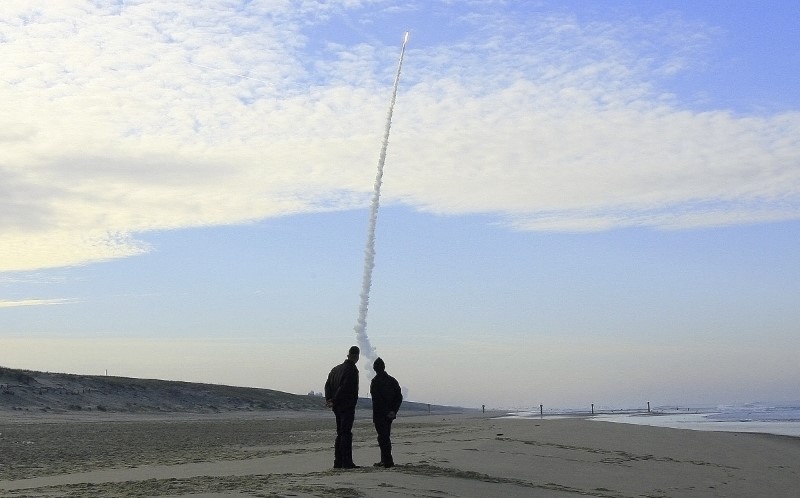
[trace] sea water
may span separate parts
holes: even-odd
[[[562,410],[545,413],[544,418],[552,418],[568,416],[586,416],[591,420],[694,430],[762,433],[800,437],[800,403],[783,404],[769,403],[752,403],[740,405],[721,405],[714,407],[677,408],[673,407],[656,407],[652,411],[636,410],[599,411],[593,415],[578,411]],[[516,418],[541,418],[539,411],[528,411],[509,414]]]

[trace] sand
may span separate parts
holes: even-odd
[[[600,422],[576,418],[531,420],[501,419],[481,414],[400,417],[394,425],[393,438],[396,467],[387,470],[370,466],[379,456],[371,421],[362,414],[354,428],[354,458],[363,468],[345,471],[332,469],[334,422],[331,413],[287,412],[232,415],[201,415],[125,416],[112,414],[27,416],[0,413],[0,497],[76,496],[121,497],[159,496],[182,497],[238,496],[243,497],[565,497],[574,496],[623,497],[706,497],[711,496],[790,497],[800,496],[800,439],[759,434],[703,432]]]

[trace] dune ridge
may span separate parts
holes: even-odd
[[[9,411],[62,413],[67,412],[99,412],[132,413],[164,412],[215,413],[258,411],[326,411],[324,398],[316,395],[299,395],[271,389],[153,379],[43,372],[0,367],[0,410]],[[459,411],[463,409],[422,403],[406,402],[403,407],[404,411],[426,412]],[[369,409],[372,405],[370,399],[359,399],[359,408]]]

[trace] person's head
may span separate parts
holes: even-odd
[[[379,373],[385,371],[385,364],[383,360],[379,357],[374,361],[373,366],[373,368],[375,372]]]
[[[349,349],[347,358],[353,362],[357,362],[359,358],[360,352],[360,350],[358,346],[353,346]]]

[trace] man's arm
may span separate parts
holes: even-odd
[[[392,406],[391,407],[392,411],[396,413],[399,409],[401,405],[403,400],[402,391],[398,381],[393,378],[393,384],[394,398],[392,402]]]
[[[335,394],[333,391],[332,381],[333,379],[334,371],[332,370],[329,375],[326,381],[324,391],[325,391],[326,407],[331,408],[333,407]]]
[[[358,387],[359,378],[358,371],[354,368],[349,368],[344,371],[338,392],[335,400],[340,401],[340,398],[345,396],[349,398],[352,397],[357,400],[358,396]]]

